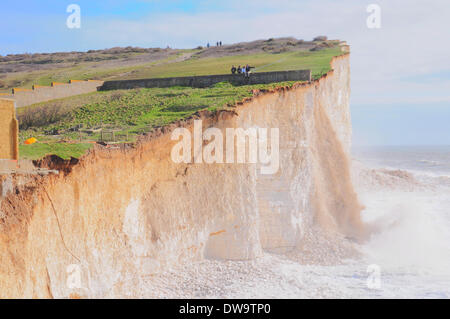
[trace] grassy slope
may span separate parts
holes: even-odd
[[[72,144],[66,143],[37,143],[30,145],[20,145],[19,150],[21,159],[25,159],[34,160],[40,159],[48,155],[56,155],[63,159],[70,159],[71,157],[78,158],[82,156],[87,150],[94,145],[90,143],[76,143]]]
[[[42,107],[50,108],[49,104],[57,110],[65,109],[66,113],[61,114],[54,123],[42,123],[36,120],[35,124],[26,129],[22,128],[20,132],[20,140],[23,141],[30,137],[36,137],[39,141],[54,142],[61,140],[89,140],[94,141],[100,139],[100,134],[96,129],[103,128],[108,131],[114,130],[117,137],[121,140],[128,138],[129,142],[138,135],[149,131],[156,126],[162,126],[183,118],[203,109],[215,110],[232,105],[246,97],[252,97],[252,90],[293,84],[295,82],[283,82],[270,85],[259,85],[239,86],[235,87],[228,83],[219,83],[213,87],[204,89],[183,87],[138,89],[98,92],[54,101],[50,104],[43,103],[18,110],[19,121],[23,124],[24,120],[21,120],[24,114],[31,114],[31,118],[36,119],[43,112]],[[58,132],[58,136],[54,137],[50,136],[47,132]],[[36,110],[37,114],[32,113]],[[76,130],[72,128],[81,128]],[[81,102],[84,97],[85,101]]]
[[[172,62],[184,54],[197,52],[200,50],[179,50],[167,57],[159,60],[135,65],[123,66],[105,65],[94,62],[82,62],[70,66],[47,70],[11,73],[3,80],[7,82],[17,82],[19,87],[30,88],[34,84],[48,86],[52,81],[61,82],[66,82],[71,79],[77,79],[81,80],[88,79],[122,79],[198,75],[229,73],[231,65],[243,65],[248,63],[257,68],[252,72],[261,72],[281,70],[304,69],[311,68],[314,76],[318,76],[329,69],[327,62],[331,56],[339,54],[341,48],[336,47],[314,52],[306,51],[294,51],[275,54],[271,53],[262,53],[250,55],[239,55],[216,58],[190,59],[180,62]],[[0,92],[9,93],[11,89],[3,88]]]
[[[175,52],[171,52],[169,56],[151,62],[139,63],[131,63],[126,66],[122,65],[118,66],[114,65],[114,61],[86,62],[67,63],[67,66],[60,67],[60,66],[50,69],[29,71],[25,72],[15,72],[7,74],[3,81],[7,83],[18,83],[13,86],[30,89],[33,84],[48,86],[54,81],[59,82],[67,82],[71,79],[85,80],[90,79],[107,79],[113,77],[119,77],[123,74],[130,73],[139,69],[151,67],[155,65],[171,63],[171,62],[187,52],[196,52],[199,50],[178,50]],[[7,93],[11,92],[11,88],[0,88],[0,93]],[[126,56],[130,58],[142,55],[142,53],[131,53]]]
[[[29,146],[21,145],[21,157],[35,159],[50,154],[56,154],[63,158],[78,157],[93,144],[86,143],[55,143],[64,140],[98,140],[100,136],[95,130],[101,127],[108,129],[117,130],[116,135],[122,140],[133,140],[135,136],[151,130],[153,127],[167,124],[190,115],[199,110],[206,109],[214,110],[236,102],[252,95],[252,89],[265,88],[269,85],[258,85],[234,87],[228,84],[220,84],[210,88],[202,89],[173,87],[119,91],[97,92],[34,105],[18,110],[19,122],[24,113],[33,116],[33,110],[40,113],[43,108],[54,108],[62,111],[52,123],[41,123],[25,130],[21,129],[20,136],[21,141],[33,136],[42,142]],[[331,57],[342,54],[339,47],[316,51],[288,52],[276,54],[267,53],[239,56],[229,56],[217,58],[189,59],[185,61],[161,64],[152,63],[136,67],[119,68],[121,70],[106,70],[91,71],[104,76],[127,72],[122,78],[164,77],[228,73],[231,65],[248,64],[256,67],[256,72],[298,69],[311,69],[315,78],[330,70]],[[58,136],[45,135],[50,131],[59,132]],[[289,85],[293,83],[277,83],[268,86]],[[82,133],[70,129],[82,126]],[[88,129],[95,131],[87,134]],[[167,59],[173,59],[173,55]],[[90,73],[90,77],[95,73]]]
[[[98,69],[95,68],[95,63],[85,64],[79,66],[61,70],[56,74],[46,74],[35,79],[37,84],[42,85],[48,85],[53,81],[57,81],[66,82],[71,79],[78,79],[82,80],[93,79],[99,79],[104,80],[115,77],[120,77],[124,74],[139,70],[142,68],[150,68],[156,65],[163,65],[169,64],[184,53],[192,50],[179,50],[181,51],[166,58],[151,62],[136,65],[117,67],[105,67]]]
[[[256,67],[252,72],[261,72],[302,69],[312,69],[313,76],[317,77],[330,70],[329,62],[332,57],[341,54],[340,47],[335,47],[313,52],[309,51],[297,51],[281,53],[277,54],[265,53],[250,55],[246,55],[230,56],[218,58],[192,59],[185,61],[151,67],[143,67],[131,75],[122,78],[140,78],[163,77],[169,77],[199,75],[221,74],[230,72],[231,65],[244,65],[249,64]]]

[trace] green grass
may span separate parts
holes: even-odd
[[[39,141],[64,140],[98,140],[100,136],[97,131],[100,127],[109,130],[114,130],[121,140],[127,135],[130,142],[135,137],[156,127],[165,125],[186,117],[200,110],[207,109],[211,111],[233,105],[244,98],[253,96],[252,90],[293,84],[295,82],[283,82],[270,85],[233,86],[228,83],[220,83],[210,88],[203,89],[186,87],[156,88],[97,92],[49,102],[48,106],[59,110],[63,109],[67,111],[58,115],[54,123],[43,123],[39,117],[45,104],[41,103],[18,110],[19,122],[25,113],[31,114],[30,118],[39,119],[34,125],[29,125],[29,129],[20,129],[20,140],[23,141],[30,137],[36,137]],[[59,133],[56,138],[49,134]],[[38,114],[32,113],[37,110]]]
[[[94,79],[104,80],[116,77],[120,77],[124,74],[132,73],[144,68],[150,68],[156,65],[165,65],[171,62],[185,53],[190,52],[199,52],[193,48],[192,50],[179,50],[164,58],[152,62],[140,63],[137,62],[128,66],[115,66],[109,61],[110,64],[106,65],[102,64],[106,61],[98,62],[87,62],[73,63],[70,66],[53,68],[48,70],[41,70],[9,73],[4,80],[7,84],[16,83],[12,86],[30,89],[34,84],[45,86],[50,86],[51,82],[67,82],[71,79],[83,80]],[[11,88],[1,88],[0,92],[5,93],[11,93]]]
[[[78,158],[82,156],[85,152],[93,146],[93,144],[87,143],[79,143],[75,144],[63,143],[36,143],[29,145],[20,145],[19,147],[20,157],[23,159],[35,160],[40,159],[48,155],[56,155],[63,159],[70,159],[71,157]]]
[[[333,47],[314,52],[308,51],[296,51],[276,54],[270,53],[265,53],[250,55],[231,56],[216,58],[190,59],[182,62],[178,62],[165,65],[159,65],[151,67],[143,67],[131,74],[120,78],[130,79],[135,78],[148,78],[169,77],[221,74],[229,73],[232,64],[236,66],[249,64],[256,67],[252,72],[262,72],[292,70],[303,69],[311,69],[313,77],[317,78],[321,74],[330,70],[330,61],[332,57],[342,54],[340,47]]]
[[[225,74],[230,72],[231,65],[244,65],[249,64],[256,67],[252,72],[263,72],[302,69],[312,69],[313,78],[317,78],[331,69],[329,63],[332,57],[342,54],[340,47],[333,47],[315,51],[290,51],[282,53],[263,53],[248,55],[240,55],[211,58],[193,58],[179,62],[172,62],[185,52],[195,52],[199,50],[181,50],[161,60],[140,64],[120,67],[99,65],[94,62],[85,62],[67,67],[48,70],[12,73],[7,75],[6,82],[16,81],[18,87],[31,88],[32,84],[49,85],[52,81],[61,82],[66,82],[71,79],[83,80],[88,79],[134,79],[141,78],[187,76],[219,74]],[[10,89],[1,89],[0,92],[10,92]]]

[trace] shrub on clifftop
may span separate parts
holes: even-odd
[[[313,41],[327,41],[328,37],[327,39],[327,36],[318,36],[314,38]]]

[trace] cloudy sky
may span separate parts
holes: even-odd
[[[443,144],[450,145],[450,0],[338,0],[229,0],[225,1],[205,0],[176,1],[160,0],[121,0],[99,1],[77,0],[42,0],[38,1],[17,1],[2,7],[0,14],[0,54],[31,52],[46,52],[99,49],[117,46],[126,46],[190,48],[219,40],[229,43],[274,37],[291,36],[307,40],[323,34],[332,39],[346,40],[351,45],[352,81],[352,112],[355,144]],[[68,4],[79,4],[81,11],[81,29],[69,29],[66,25]],[[368,28],[367,19],[371,13],[366,10],[370,4],[377,4],[381,10],[381,28]]]

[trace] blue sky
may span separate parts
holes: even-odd
[[[450,4],[448,0],[338,0],[253,0],[203,1],[121,0],[99,1],[75,0],[15,1],[3,6],[0,12],[0,54],[31,52],[82,51],[119,46],[161,47],[190,48],[219,40],[228,43],[283,36],[294,36],[301,39],[311,39],[317,35],[325,34],[330,38],[347,40],[351,46],[352,80],[352,98],[351,102],[355,144],[450,144],[450,40]],[[81,29],[68,29],[66,25],[66,7],[73,3],[81,6]],[[381,29],[369,29],[366,24],[368,4],[377,3],[381,9]]]

